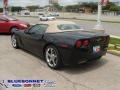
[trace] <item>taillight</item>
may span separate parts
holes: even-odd
[[[83,46],[88,46],[89,45],[89,41],[88,40],[84,40],[83,42]]]
[[[76,48],[80,48],[82,45],[82,41],[79,40],[75,42],[77,43],[75,44]]]
[[[75,46],[77,48],[79,48],[83,46],[84,47],[88,46],[90,42],[88,41],[90,40],[77,40]]]

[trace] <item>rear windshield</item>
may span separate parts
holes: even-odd
[[[58,25],[58,28],[61,30],[77,30],[82,28],[78,25],[76,24],[60,24],[62,25]]]

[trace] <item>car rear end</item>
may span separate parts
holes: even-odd
[[[65,49],[65,48],[61,50],[61,51],[62,55],[61,53],[62,59],[64,64],[77,64],[93,60],[95,60],[101,57],[106,54],[110,38],[108,35],[104,35],[106,36],[98,36],[84,39],[80,39],[76,40],[74,47],[74,48]]]

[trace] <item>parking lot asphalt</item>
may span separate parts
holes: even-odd
[[[120,88],[120,57],[115,56],[110,54],[108,54],[98,61],[84,64],[75,66],[74,67],[66,66],[65,66],[59,70],[53,70],[49,68],[46,64],[44,60],[42,60],[38,57],[35,56],[30,53],[20,49],[16,49],[12,48],[11,44],[11,40],[9,35],[0,35],[0,80],[17,79],[30,79],[54,80],[56,83],[55,87],[41,87],[40,89],[36,88],[19,89],[15,88],[9,88],[5,90],[119,90]],[[1,87],[0,90],[2,90]]]

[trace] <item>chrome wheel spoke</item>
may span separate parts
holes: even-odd
[[[49,62],[50,64],[52,61],[50,57]]]
[[[51,57],[51,54],[47,52],[46,56],[47,54],[47,57]]]
[[[56,63],[54,59],[52,62],[55,67]]]

